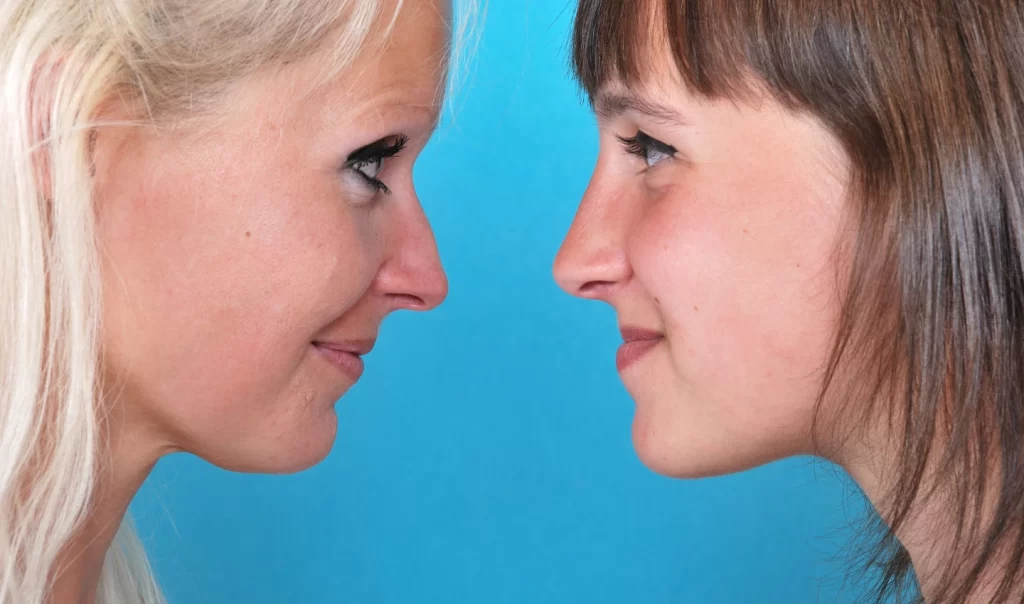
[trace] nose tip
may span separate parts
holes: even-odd
[[[377,288],[390,302],[393,310],[429,311],[441,305],[448,295],[449,287],[447,277],[438,260],[416,266],[392,264],[383,269],[376,282]]]
[[[442,304],[447,297],[449,292],[449,281],[439,259],[435,263],[436,265],[435,274],[424,280],[424,285],[419,296],[423,302],[423,306],[422,310],[426,311],[435,309]]]
[[[571,256],[568,250],[568,245],[564,244],[556,256],[554,261],[552,270],[554,279],[560,288],[567,293],[576,296],[586,281],[585,278],[579,274],[578,265]]]
[[[447,298],[449,290],[449,282],[432,237],[427,239],[429,245],[417,245],[414,249],[406,248],[405,253],[391,259],[383,265],[376,279],[376,289],[390,301],[393,309],[398,310],[428,311],[437,308]]]
[[[589,299],[605,299],[611,295],[617,287],[627,281],[632,273],[624,251],[610,246],[601,245],[597,240],[586,241],[571,233],[555,257],[553,268],[554,279],[561,289],[573,296]]]

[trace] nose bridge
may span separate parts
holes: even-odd
[[[387,293],[398,296],[410,296],[422,300],[426,309],[433,308],[442,302],[447,295],[448,289],[447,277],[443,268],[432,228],[418,199],[414,198],[394,205],[390,218],[388,256],[383,269],[384,277],[381,281],[387,285]]]
[[[574,295],[585,295],[589,284],[616,284],[627,278],[629,270],[625,252],[625,241],[631,218],[628,200],[622,199],[622,193],[599,167],[589,184],[571,227],[555,260],[554,272],[556,280],[563,289]]]
[[[418,199],[414,198],[407,203],[396,204],[395,215],[395,243],[400,254],[410,254],[414,257],[422,259],[436,258],[438,254],[435,238],[432,227]]]

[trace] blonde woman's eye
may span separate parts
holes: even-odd
[[[365,178],[373,180],[377,178],[383,166],[384,158],[382,157],[376,157],[371,159],[360,161],[352,165],[352,167],[362,173]]]
[[[406,146],[409,140],[407,136],[401,135],[383,138],[355,151],[347,158],[344,169],[353,173],[362,179],[367,185],[375,191],[390,195],[391,191],[379,178],[387,159],[397,156]]]

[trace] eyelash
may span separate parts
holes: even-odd
[[[395,158],[407,145],[410,139],[404,135],[399,135],[392,144],[388,142],[392,137],[381,139],[354,152],[347,159],[345,169],[355,173],[371,187],[375,192],[390,195],[391,191],[380,179],[369,176],[358,168],[380,161],[380,167],[378,171],[382,170],[386,159]]]
[[[648,164],[652,152],[656,152],[671,158],[676,155],[677,149],[650,136],[643,131],[639,131],[632,137],[626,137],[618,136],[616,137],[623,145],[627,153],[638,157]],[[648,165],[647,168],[653,167],[653,165]]]

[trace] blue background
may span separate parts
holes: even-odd
[[[697,481],[675,481],[652,474],[637,461],[629,438],[633,405],[614,372],[615,318],[609,307],[564,296],[551,279],[550,265],[589,178],[597,154],[595,123],[568,74],[567,43],[573,7],[564,0],[492,1],[472,69],[457,90],[445,124],[418,164],[416,176],[423,203],[434,226],[451,284],[450,299],[435,313],[396,315],[386,323],[363,380],[339,403],[340,435],[331,456],[320,466],[296,476],[274,477],[230,474],[186,455],[162,460],[134,503],[133,512],[171,603],[742,603],[848,602],[864,592],[843,584],[847,560],[844,548],[864,505],[839,471],[818,460],[792,459],[740,475]]]

